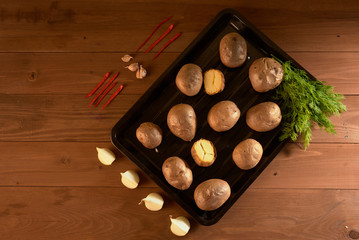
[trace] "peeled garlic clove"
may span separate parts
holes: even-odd
[[[139,68],[139,64],[137,63],[133,63],[125,67],[126,68],[133,72],[138,70]]]
[[[125,54],[127,55],[124,55],[121,59],[122,61],[127,63],[128,62],[132,60],[134,58],[132,56]]]
[[[135,171],[131,170],[129,170],[121,174],[122,178],[121,179],[121,183],[122,181],[123,185],[130,189],[134,189],[137,188],[138,185],[140,180],[138,175]]]
[[[136,77],[137,79],[141,79],[145,77],[146,77],[147,73],[146,69],[143,68],[141,64],[140,66],[136,73]]]
[[[190,229],[190,224],[189,220],[185,217],[181,216],[176,218],[172,218],[172,216],[170,216],[171,224],[170,229],[173,234],[177,236],[185,236],[188,232]]]
[[[105,165],[111,165],[116,158],[115,154],[110,150],[107,148],[102,148],[96,147],[96,149],[98,153],[98,158],[101,163]]]
[[[144,202],[147,209],[151,210],[152,211],[158,211],[162,209],[164,202],[164,201],[161,195],[157,193],[150,193],[146,198],[142,199],[139,205],[143,203]]]

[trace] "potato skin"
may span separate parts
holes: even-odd
[[[194,192],[194,199],[197,206],[201,209],[205,211],[210,211],[218,209],[220,207],[227,201],[231,194],[231,189],[228,183],[221,179],[209,179],[199,184],[196,188]]]
[[[222,39],[221,39],[219,47],[219,51],[221,62],[226,66],[230,68],[235,68],[241,66],[245,61],[247,57],[247,45],[245,39],[239,34],[235,32],[234,32],[226,34]]]
[[[275,88],[282,82],[283,78],[283,69],[281,64],[275,60],[271,58],[264,57],[255,60],[252,64],[249,69],[249,78],[252,85],[255,91],[260,92],[266,92]]]
[[[244,170],[248,170],[253,168],[257,165],[261,158],[263,153],[263,149],[260,143],[257,141],[253,139],[246,139],[238,144],[235,148],[232,154],[232,157],[235,163],[240,169]]]
[[[251,107],[248,111],[246,117],[246,122],[249,127],[254,130],[258,132],[266,132],[272,130],[278,126],[280,124],[282,117],[280,108],[276,103],[272,102],[264,102]]]
[[[197,120],[196,115],[194,110],[191,105],[185,104],[178,104],[174,106],[173,106],[168,113],[167,118],[167,123],[170,130],[174,135],[180,138],[185,141],[191,141],[194,137],[196,132]]]
[[[227,101],[223,101],[219,102],[212,107],[209,112],[207,118],[207,120],[209,124],[212,129],[218,132],[228,131],[229,130],[236,124],[240,117],[240,111],[235,103],[231,101],[225,100]]]
[[[183,93],[188,96],[193,96],[199,93],[203,83],[203,77],[202,70],[199,66],[195,64],[189,63],[190,64],[185,64],[179,71],[176,77],[176,85],[179,90]]]
[[[157,125],[151,122],[144,122],[137,128],[136,132],[136,136],[138,140],[142,143],[144,147],[151,149],[153,149],[160,145],[162,141],[162,132],[161,128]]]
[[[180,190],[185,190],[189,188],[192,183],[193,179],[193,177],[192,172],[187,163],[182,159],[176,156],[172,156],[174,157],[170,157],[165,160],[162,166],[162,171],[165,178],[170,185]]]

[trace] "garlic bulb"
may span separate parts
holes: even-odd
[[[122,61],[128,63],[126,62],[130,62],[133,58],[132,56],[125,54],[127,55],[124,55],[121,59]]]
[[[107,148],[102,148],[96,147],[96,149],[98,153],[98,158],[101,163],[105,165],[111,165],[116,158],[115,154],[110,150]]]
[[[126,68],[133,72],[138,70],[139,68],[139,64],[137,63],[133,63],[125,67]]]
[[[142,199],[140,203],[138,204],[140,205],[143,203],[145,203],[146,208],[152,211],[158,211],[162,209],[164,202],[164,201],[161,195],[157,193],[150,193],[146,198]]]
[[[138,185],[140,180],[138,175],[135,171],[131,170],[129,170],[121,174],[122,178],[121,179],[121,183],[122,181],[123,185],[130,189],[134,189],[137,188]]]

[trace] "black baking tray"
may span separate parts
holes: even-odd
[[[265,93],[257,93],[252,89],[248,76],[248,68],[254,60],[264,56],[269,57],[273,55],[284,61],[291,60],[293,66],[303,69],[301,66],[249,22],[238,12],[232,9],[225,9],[218,14],[202,31],[184,51],[153,84],[148,90],[118,122],[113,128],[111,135],[112,142],[120,151],[137,165],[196,220],[202,225],[211,225],[217,222],[230,208],[267,166],[284,146],[287,141],[279,141],[281,126],[269,132],[259,133],[252,130],[245,124],[245,116],[248,109],[252,106],[271,99],[273,91]],[[176,88],[175,77],[180,68],[187,63],[194,63],[200,66],[203,71],[213,68],[221,70],[225,74],[226,84],[224,91],[213,96],[206,95],[203,90],[196,96],[190,97],[183,94]],[[199,183],[212,178],[219,178],[227,181],[231,187],[231,196],[225,204],[215,211],[204,211],[198,208],[194,202],[193,195],[195,189]],[[197,116],[197,130],[195,138],[190,142],[186,142],[176,137],[170,132],[166,122],[167,114],[171,107],[180,103],[187,103],[193,107]],[[240,68],[229,69],[222,64],[219,57],[219,43],[222,37],[229,32],[238,32],[247,40],[248,58]],[[241,116],[238,122],[231,130],[221,133],[216,132],[210,128],[207,122],[207,113],[214,104],[223,100],[231,100],[235,102],[241,111]],[[163,161],[170,156],[178,156],[187,161],[193,173],[193,183],[188,190],[182,191],[174,188],[166,182],[161,170]],[[262,144],[264,151],[262,159],[255,168],[245,171],[238,168],[232,160],[232,151],[237,144],[246,138],[254,138]],[[201,138],[209,139],[213,142],[217,150],[217,158],[213,165],[205,168],[197,166],[191,157],[190,150],[194,142]],[[157,151],[144,148],[135,137],[136,128],[143,122],[152,122],[160,126],[163,132],[163,140]],[[307,75],[314,79],[311,75]]]

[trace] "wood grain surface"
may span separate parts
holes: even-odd
[[[350,239],[359,239],[359,2],[354,0],[300,1],[275,1],[255,0],[247,1],[215,0],[199,1],[181,0],[167,1],[109,0],[99,1],[91,0],[39,1],[12,0],[0,2],[0,239],[14,240],[55,239],[92,239],[177,239],[169,230],[169,216],[189,215],[173,201],[148,177],[111,145],[110,130],[114,125],[188,45],[218,12],[226,8],[235,8],[318,79],[334,86],[336,91],[344,94],[348,111],[331,119],[337,130],[337,135],[327,134],[314,126],[312,145],[304,152],[299,141],[288,144],[220,221],[211,227],[201,226],[189,217],[192,227],[185,239],[292,239]],[[84,97],[101,79],[106,72],[120,72],[118,82],[127,86],[106,110],[87,106],[92,100]],[[175,26],[171,36],[181,31],[183,35],[171,45],[153,62],[153,57],[163,44],[158,45],[148,54],[143,53],[150,43],[146,44],[139,53],[133,53],[158,23],[170,15]],[[138,81],[132,73],[126,70],[121,58],[126,53],[133,54],[148,70],[148,77]],[[150,212],[137,203],[150,192],[160,192],[165,198],[164,209],[158,212]],[[132,168],[141,176],[139,189],[129,190],[121,184],[120,173]],[[97,159],[96,147],[108,147],[116,153],[118,159],[110,166],[104,166]],[[166,27],[162,26],[155,34],[152,40],[160,36]]]

